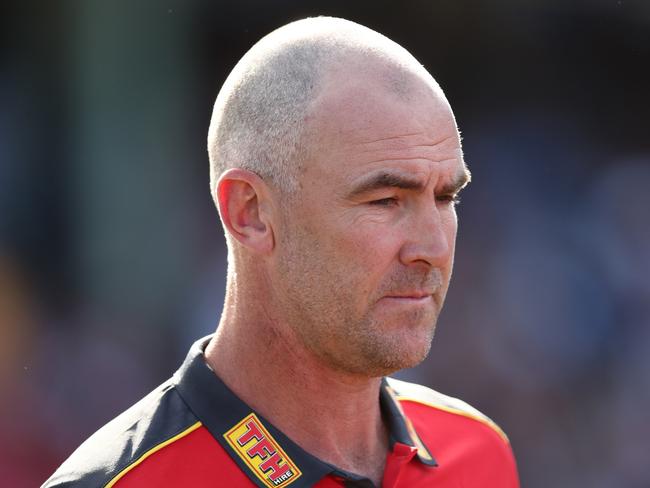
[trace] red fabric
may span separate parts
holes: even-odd
[[[344,479],[340,477],[329,475],[322,479],[322,480],[313,486],[316,488],[339,488],[345,486]]]
[[[389,488],[396,487],[402,477],[402,474],[410,468],[409,463],[417,453],[417,449],[400,443],[396,443],[393,448],[392,452],[389,452],[387,456],[383,479],[382,483],[382,487]],[[419,464],[419,460],[415,462]]]
[[[116,483],[115,488],[176,488],[180,487],[209,488],[253,487],[254,485],[205,427],[200,428],[164,447],[147,458],[140,464],[128,472]]]
[[[519,488],[515,462],[509,444],[491,427],[478,420],[440,410],[414,402],[404,401],[401,405],[420,436],[438,462],[438,467],[427,466],[415,459],[416,449],[398,442],[387,456],[382,488],[413,488],[434,486],[438,488]],[[209,488],[251,487],[255,486],[204,426],[196,430],[157,451],[127,473],[116,483],[115,488],[142,488],[146,487],[169,488],[189,485],[194,488]],[[314,486],[318,488],[331,488],[345,486],[344,480],[340,477],[328,476]]]
[[[519,484],[515,461],[510,445],[496,430],[482,422],[475,419],[441,410],[411,401],[403,401],[401,404],[406,414],[411,420],[418,434],[438,463],[439,467],[429,468],[420,465],[428,474],[418,473],[422,469],[410,469],[403,474],[399,481],[399,487],[435,486],[439,488],[473,488],[477,487],[518,488]],[[417,462],[410,465],[416,468]]]

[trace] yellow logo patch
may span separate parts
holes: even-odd
[[[264,427],[255,414],[251,413],[226,433],[224,437],[228,443],[257,477],[269,488],[282,487],[287,486],[300,477],[302,473],[289,458],[276,441]]]

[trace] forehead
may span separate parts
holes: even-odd
[[[384,80],[365,76],[338,76],[329,80],[321,95],[315,102],[308,122],[313,135],[315,151],[305,172],[340,183],[341,179],[352,178],[376,169],[397,167],[410,172],[428,172],[441,169],[458,173],[464,169],[460,139],[453,114],[442,92],[435,86],[411,80],[398,91],[386,86]]]

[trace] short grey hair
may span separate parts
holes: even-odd
[[[253,46],[236,65],[226,80],[216,99],[208,136],[208,149],[210,160],[210,186],[215,197],[217,181],[223,172],[231,168],[242,168],[253,172],[285,193],[293,193],[296,189],[302,160],[309,157],[309,145],[306,141],[305,124],[310,105],[318,95],[323,84],[323,76],[330,67],[341,64],[351,71],[358,69],[351,60],[363,58],[387,61],[393,66],[404,69],[393,70],[388,83],[395,92],[403,91],[403,86],[396,82],[395,73],[399,71],[417,72],[439,88],[431,76],[405,49],[379,33],[351,21],[328,17],[307,18],[288,24],[270,33]]]

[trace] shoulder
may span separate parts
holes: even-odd
[[[166,382],[120,415],[105,425],[85,441],[59,468],[44,484],[42,488],[56,488],[106,487],[115,485],[121,476],[157,451],[200,427],[200,423],[187,407],[171,382]]]
[[[387,383],[404,414],[419,438],[425,445],[437,462],[437,476],[450,479],[463,479],[463,486],[498,486],[502,488],[519,488],[519,483],[515,459],[507,436],[491,419],[464,401],[443,394],[424,386],[388,378]]]
[[[396,398],[404,408],[408,404],[420,405],[422,408],[415,409],[419,415],[432,416],[438,416],[442,413],[447,413],[449,419],[453,419],[453,416],[459,417],[458,421],[465,419],[476,422],[490,428],[493,431],[505,442],[509,442],[507,437],[503,430],[493,421],[487,416],[469,404],[462,400],[444,394],[422,385],[407,382],[391,378],[387,378],[387,382],[393,391]]]

